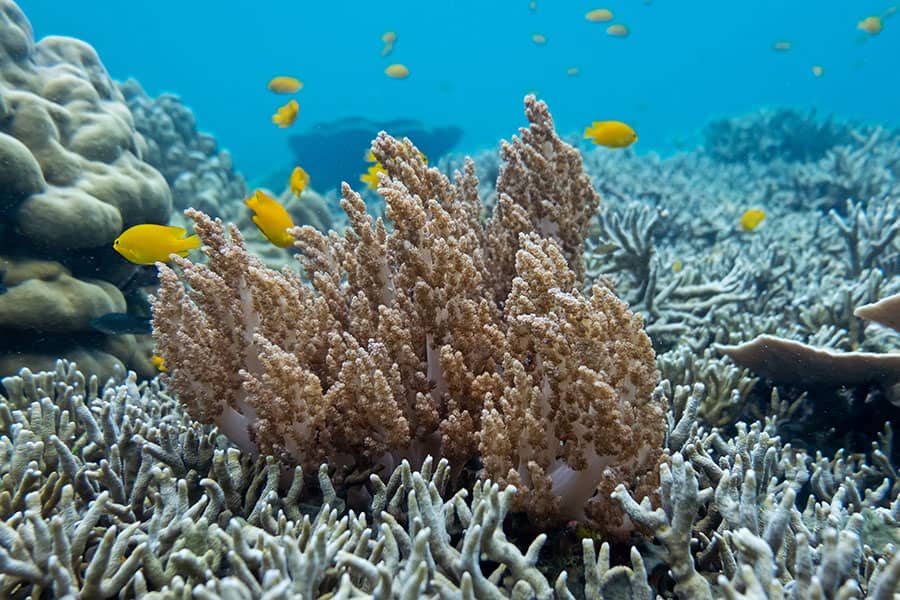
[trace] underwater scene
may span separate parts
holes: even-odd
[[[900,599],[900,444],[892,439],[900,414],[900,6],[873,0],[733,3],[671,0],[331,3],[261,0],[253,3],[0,0],[0,598],[5,599],[586,599]]]

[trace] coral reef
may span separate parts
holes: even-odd
[[[891,598],[900,583],[898,476],[886,459],[893,441],[890,428],[874,443],[868,463],[858,456],[811,457],[779,441],[772,421],[739,426],[735,438],[698,426],[695,415],[705,393],[701,383],[689,391],[657,389],[669,398],[667,447],[672,453],[671,465],[661,464],[660,508],[636,502],[622,485],[612,495],[657,540],[633,538],[627,566],[611,566],[611,544],[565,534],[524,539],[508,532],[509,515],[518,491],[486,481],[453,492],[451,464],[426,458],[418,472],[405,461],[388,476],[369,475],[372,503],[364,514],[347,509],[324,468],[313,471],[319,496],[315,505],[298,502],[309,472],[296,467],[289,488],[279,486],[283,471],[273,458],[248,459],[214,430],[194,422],[158,382],[138,383],[133,373],[103,385],[60,360],[55,371],[6,378],[0,412],[0,588],[3,597],[237,598],[274,597],[333,598],[413,597],[430,598],[636,598],[791,597],[849,597]],[[567,555],[568,572],[548,565],[548,553]],[[797,493],[808,488],[808,501],[799,503]]]
[[[26,364],[36,368],[50,368],[58,356],[68,356],[106,376],[123,365],[149,376],[154,370],[133,340],[106,338],[89,328],[90,320],[125,306],[125,299],[116,286],[128,278],[131,267],[123,267],[109,245],[122,229],[141,222],[166,223],[171,211],[171,195],[163,177],[142,159],[146,148],[123,98],[91,47],[80,40],[51,36],[35,43],[30,24],[15,3],[5,0],[0,5],[0,261],[4,294],[0,295],[0,371],[10,375]]]
[[[132,114],[136,128],[142,135],[146,144],[144,159],[162,173],[172,190],[175,207],[182,210],[190,206],[217,216],[222,215],[226,207],[238,205],[248,194],[246,182],[233,168],[231,157],[227,150],[219,150],[215,139],[209,134],[198,132],[194,115],[176,95],[163,94],[155,98],[148,96],[136,80],[130,79],[118,84]]]
[[[753,161],[770,162],[777,159],[789,162],[797,161],[806,162],[820,159],[834,146],[844,145],[852,141],[853,129],[849,125],[836,121],[832,118],[818,119],[815,109],[804,115],[799,110],[782,108],[760,110],[749,115],[714,120],[708,124],[704,132],[704,151],[718,162],[737,163]]]
[[[35,44],[28,23],[15,3],[0,2],[0,374],[19,373],[0,380],[0,598],[560,598],[900,598],[900,451],[891,427],[900,417],[900,225],[900,133],[785,109],[712,122],[703,149],[669,158],[600,149],[580,152],[557,136],[545,104],[526,98],[527,127],[498,150],[471,159],[445,156],[431,169],[411,142],[380,134],[371,148],[384,167],[375,204],[344,185],[340,202],[349,226],[337,233],[327,200],[312,192],[279,195],[296,222],[296,249],[273,248],[256,231],[240,202],[247,188],[210,135],[198,133],[191,112],[173,95],[150,99],[134,80],[115,86],[88,45],[52,36]],[[203,257],[161,267],[152,325],[167,376],[151,380],[151,336],[106,335],[96,327],[100,315],[150,317],[143,292],[157,281],[153,269],[121,264],[108,242],[131,223],[169,221],[172,197],[204,242]],[[747,208],[764,211],[765,221],[750,232],[739,225]]]
[[[206,265],[176,260],[177,271],[161,266],[159,295],[154,299],[154,333],[174,391],[198,420],[215,424],[246,452],[267,453],[310,470],[325,461],[350,473],[409,460],[417,466],[427,454],[446,457],[457,468],[476,455],[482,457],[485,477],[521,488],[514,506],[544,525],[579,517],[606,531],[628,528],[607,494],[621,481],[642,497],[653,491],[663,432],[663,406],[650,397],[657,378],[653,351],[640,321],[602,284],[580,293],[582,243],[597,197],[581,168],[580,154],[557,137],[546,105],[528,97],[525,107],[530,126],[503,149],[496,210],[484,225],[471,162],[454,183],[424,163],[416,147],[383,134],[373,143],[373,153],[389,172],[380,186],[392,228],[367,216],[362,198],[345,185],[342,204],[351,225],[342,237],[306,227],[294,230],[309,284],[290,270],[270,271],[248,253],[236,228],[226,229],[197,211],[189,211],[208,258]]]
[[[750,341],[736,346],[717,345],[716,350],[727,355],[740,365],[745,366],[775,382],[811,386],[833,386],[856,385],[869,383],[877,385],[888,400],[896,406],[900,406],[900,354],[891,353],[845,352],[835,352],[790,340],[768,335],[761,335]],[[895,294],[876,303],[860,306],[854,312],[854,316],[866,318],[900,332],[900,294]]]

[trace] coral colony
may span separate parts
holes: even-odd
[[[413,141],[380,133],[371,144],[375,191],[343,184],[337,216],[308,188],[291,214],[293,248],[270,245],[242,210],[248,186],[176,97],[149,98],[135,81],[113,84],[92,48],[80,41],[56,37],[34,42],[29,23],[13,1],[0,0],[0,309],[2,385],[0,407],[0,598],[302,598],[779,599],[896,598],[900,590],[900,477],[891,424],[900,412],[900,220],[900,133],[788,111],[766,111],[710,124],[703,150],[662,158],[569,145],[558,136],[546,103],[525,97],[526,125],[495,153],[428,163]],[[177,224],[199,236],[201,247],[153,267],[124,264],[110,245],[125,229],[148,222]],[[624,136],[622,127],[597,122],[591,135]]]

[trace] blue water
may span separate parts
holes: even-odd
[[[635,150],[668,153],[680,142],[697,143],[696,131],[713,117],[736,115],[760,106],[809,107],[897,127],[900,123],[900,15],[885,21],[882,33],[870,38],[855,28],[860,18],[883,13],[891,3],[866,0],[653,1],[649,6],[638,0],[596,2],[538,0],[535,12],[526,1],[422,0],[378,3],[257,0],[251,3],[159,0],[152,2],[23,0],[19,3],[33,24],[36,38],[54,34],[78,37],[93,45],[113,78],[137,77],[149,94],[176,92],[195,112],[199,126],[232,152],[236,167],[251,179],[293,164],[286,137],[313,124],[349,116],[420,119],[428,125],[459,125],[466,133],[459,149],[471,152],[494,144],[524,122],[520,100],[530,90],[548,101],[560,131],[579,131],[593,119],[620,119],[633,125],[641,138]],[[270,121],[272,113],[287,97],[271,94],[265,85],[274,74],[300,77],[306,87],[295,95],[302,107],[294,128],[279,131]],[[606,23],[588,23],[583,14],[592,8],[609,8],[632,32],[627,39],[606,36]],[[412,75],[406,80],[390,80],[382,71],[391,61],[407,64]],[[392,54],[382,59],[380,35],[390,29],[399,35]],[[771,48],[777,39],[791,42],[791,51],[779,53]],[[543,47],[530,40],[534,32],[547,36]],[[812,64],[824,66],[824,78],[813,77]],[[578,77],[565,75],[570,66],[581,69]]]

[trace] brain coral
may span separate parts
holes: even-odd
[[[103,265],[112,265],[110,243],[125,228],[138,223],[167,223],[172,209],[171,193],[165,179],[141,158],[147,145],[135,128],[129,108],[92,47],[75,39],[51,36],[35,43],[30,24],[14,1],[0,0],[0,258],[12,265],[31,260],[54,261],[62,276],[53,283],[38,278],[10,281],[0,271],[0,283],[10,292],[0,295],[0,304],[10,304],[15,298],[32,297],[39,288],[42,301],[6,307],[5,314],[17,316],[0,323],[0,331],[16,330],[20,341],[22,331],[68,335],[71,347],[100,346],[114,340],[74,339],[72,335],[83,334],[90,320],[125,305],[119,292],[98,280],[120,278],[122,273]],[[117,354],[105,361],[109,371],[113,362],[129,359]],[[0,343],[0,359],[13,349],[5,342]],[[45,323],[53,323],[52,331],[43,331]]]

